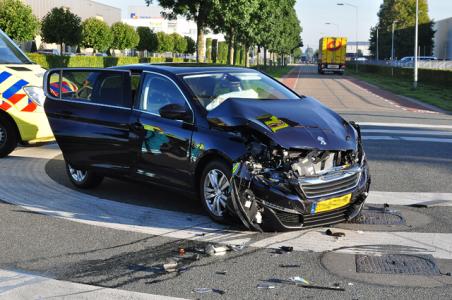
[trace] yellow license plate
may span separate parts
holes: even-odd
[[[315,213],[317,213],[336,209],[344,206],[350,203],[351,198],[352,194],[348,194],[343,196],[330,199],[318,202],[315,209]]]

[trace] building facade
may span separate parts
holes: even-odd
[[[443,60],[452,60],[452,17],[435,22],[434,31],[435,29],[434,44],[433,55],[437,57],[438,59]]]
[[[168,34],[177,33],[183,36],[188,36],[196,41],[197,37],[197,26],[195,22],[186,20],[184,17],[179,17],[175,20],[166,19],[160,14],[163,10],[159,5],[151,5],[149,6],[129,6],[128,11],[127,18],[123,19],[123,22],[136,28],[139,27],[148,27],[155,32],[164,32]],[[216,39],[220,41],[224,41],[224,36],[221,34],[208,33],[205,37]]]
[[[103,4],[90,0],[23,0],[26,4],[30,5],[35,16],[41,19],[54,7],[64,7],[69,9],[73,13],[79,16],[84,20],[91,17],[94,17],[104,21],[110,25],[116,22],[121,21],[121,9],[111,6]]]
[[[371,56],[371,53],[369,49],[370,43],[367,41],[358,41],[358,49],[361,53],[362,51],[362,56],[367,57]],[[355,56],[357,46],[355,41],[349,41],[348,40],[346,49],[347,57],[354,57],[354,54]]]

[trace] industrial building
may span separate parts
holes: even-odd
[[[149,6],[129,6],[128,11],[127,18],[123,19],[123,22],[136,28],[139,27],[148,27],[155,32],[164,32],[168,34],[177,33],[183,36],[188,36],[196,41],[197,35],[197,26],[194,21],[190,21],[183,17],[178,17],[174,20],[170,20],[163,17],[161,13],[163,11],[162,7],[155,5],[151,5]],[[204,36],[214,39],[218,39],[220,41],[224,41],[224,35],[209,33]]]
[[[121,21],[121,9],[111,6],[103,4],[90,0],[79,0],[75,1],[71,0],[23,0],[26,4],[30,5],[35,16],[41,19],[54,7],[64,7],[68,9],[73,13],[79,16],[84,20],[91,17],[94,17],[104,21],[110,25],[116,22]]]
[[[452,17],[435,22],[434,30],[435,30],[433,55],[442,60],[452,60]]]

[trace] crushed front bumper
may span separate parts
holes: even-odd
[[[280,184],[263,180],[250,174],[243,168],[235,172],[233,184],[232,210],[247,228],[259,230],[274,231],[286,231],[338,223],[355,218],[362,209],[369,190],[370,182],[369,168],[365,159],[360,167],[351,172],[347,176],[325,177],[322,182],[317,182],[317,185],[309,185],[298,183],[293,183],[294,189],[289,189],[286,184]],[[344,205],[317,213],[316,207],[320,202],[344,196],[349,194],[350,200]]]

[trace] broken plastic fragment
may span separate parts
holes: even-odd
[[[283,268],[296,268],[301,267],[301,265],[295,264],[280,264],[279,266]]]
[[[242,244],[240,245],[227,245],[228,248],[233,251],[237,252],[243,250],[245,247],[246,246]]]
[[[341,232],[334,232],[334,233],[329,229],[328,228],[325,232],[326,235],[331,236],[337,237],[337,238],[345,236],[345,233]]]
[[[291,246],[282,246],[281,245],[280,250],[287,252],[291,252],[293,251],[293,247]]]
[[[221,275],[226,275],[227,273],[227,271],[217,271],[216,274]]]
[[[257,285],[257,288],[260,289],[275,289],[276,287],[275,285],[268,283],[261,283]]]
[[[165,270],[167,272],[175,272],[178,265],[178,263],[176,262],[169,262],[162,265],[163,270]]]
[[[309,285],[310,283],[305,279],[299,276],[297,276],[289,278],[289,280],[297,283],[300,283]]]
[[[211,288],[195,288],[193,291],[197,293],[203,294],[205,293],[209,293],[213,291]]]

